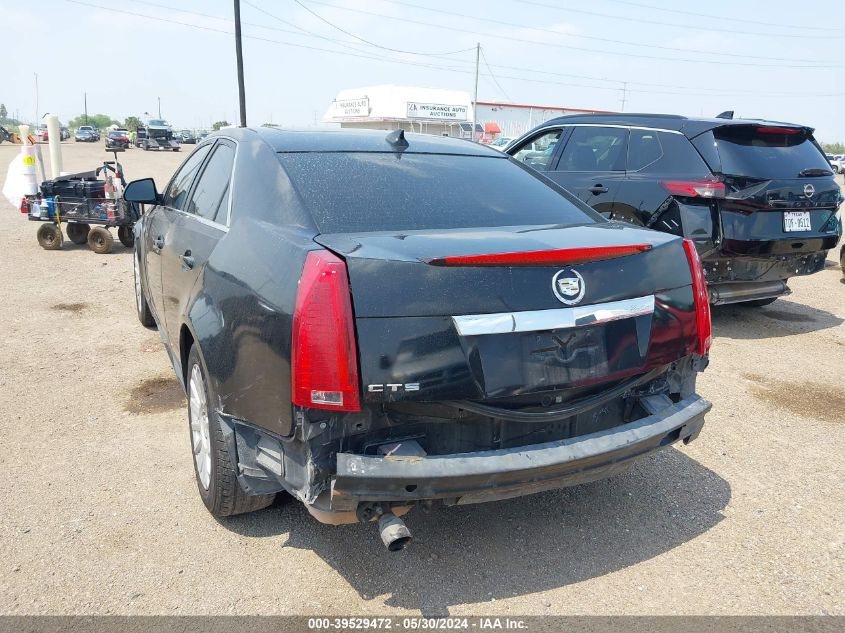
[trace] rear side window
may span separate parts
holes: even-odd
[[[210,144],[198,148],[185,162],[172,179],[165,193],[163,205],[178,209],[182,209],[185,203],[191,185],[204,160],[210,149],[212,144]]]
[[[636,129],[631,131],[628,148],[627,171],[638,171],[658,161],[663,155],[663,149],[657,131],[653,130],[642,130]]]
[[[324,233],[419,230],[530,225],[567,225],[603,222],[603,218],[587,209],[544,178],[506,158],[454,155],[394,153],[280,153],[280,160],[320,231]]]
[[[234,148],[227,143],[220,142],[214,151],[197,183],[190,201],[184,210],[189,213],[198,215],[204,218],[225,224],[228,207],[228,193],[234,159]]]
[[[585,172],[606,171],[625,171],[627,129],[618,128],[583,126],[574,128],[572,135],[565,148],[558,166],[557,171],[581,171]]]
[[[685,136],[670,132],[632,129],[628,153],[628,171],[646,175],[704,178],[710,175],[711,171],[699,152]]]
[[[815,144],[811,135],[802,130],[763,126],[741,126],[718,127],[713,133],[721,164],[722,174],[767,179],[791,179],[798,178],[801,171],[812,169],[830,170],[830,166],[824,155]]]

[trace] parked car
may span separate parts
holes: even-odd
[[[40,124],[36,131],[36,140],[42,142],[48,142],[49,140],[48,128],[46,124]]]
[[[667,115],[591,114],[562,117],[546,122],[510,144],[505,151],[562,186],[609,219],[660,230],[693,240],[702,258],[711,302],[765,305],[790,292],[786,281],[793,276],[813,274],[823,268],[827,252],[837,244],[842,229],[837,213],[842,198],[827,161],[810,128],[799,125],[752,120],[698,119]]]
[[[98,130],[92,126],[81,126],[76,129],[75,138],[75,142],[95,142],[100,140],[100,135]]]
[[[144,125],[137,129],[136,146],[146,151],[150,149],[180,151],[181,145],[179,138],[173,132],[172,127],[167,121],[160,119],[151,119]]]
[[[191,130],[184,129],[179,132],[179,138],[183,144],[197,144],[197,138]]]
[[[266,128],[232,128],[201,142],[159,194],[152,178],[129,183],[124,198],[149,207],[135,226],[135,286],[138,317],[145,326],[157,326],[187,395],[194,466],[200,496],[213,515],[224,516],[264,508],[283,490],[298,498],[319,520],[331,523],[379,520],[382,538],[391,550],[403,547],[411,537],[399,516],[413,506],[491,501],[589,481],[619,473],[640,457],[668,444],[695,439],[711,405],[695,393],[696,374],[706,366],[711,334],[706,288],[694,245],[676,236],[610,222],[553,183],[491,148],[455,139],[370,130],[295,132]]]
[[[67,140],[70,138],[70,132],[68,128],[64,126],[61,126],[60,130],[60,134],[61,138],[62,141]]]
[[[107,150],[112,149],[129,149],[129,138],[128,131],[124,130],[113,130],[108,132],[105,142],[105,146]]]
[[[845,172],[845,155],[826,155],[827,158],[832,169],[835,174],[837,174]]]

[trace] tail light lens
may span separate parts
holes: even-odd
[[[698,340],[697,353],[702,356],[707,353],[711,346],[712,340],[712,329],[709,296],[702,266],[693,241],[689,239],[684,239],[683,244],[691,271]]]
[[[24,214],[28,214],[29,212],[29,206],[26,197],[22,197],[21,203],[19,209],[20,213]]]
[[[294,404],[305,407],[346,411],[360,411],[359,381],[357,367],[357,350],[354,331],[352,307],[346,267],[343,261],[328,251],[312,251],[307,254],[299,284],[293,319],[292,348],[292,400]]]
[[[756,132],[763,134],[784,134],[791,135],[798,134],[802,132],[801,128],[770,127],[769,127],[758,127]]]
[[[662,181],[661,184],[670,194],[678,196],[687,197],[716,198],[724,198],[726,193],[725,183],[715,180],[701,180],[699,181]]]

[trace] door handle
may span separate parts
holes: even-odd
[[[592,194],[596,195],[609,192],[608,188],[600,184],[597,184],[588,189]]]
[[[186,250],[184,254],[180,258],[182,262],[182,268],[184,272],[193,268],[195,263],[194,259],[191,254],[191,250]]]
[[[164,240],[163,236],[157,236],[154,241],[153,244],[153,250],[156,252],[160,251],[164,246]]]

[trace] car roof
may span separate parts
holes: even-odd
[[[310,130],[298,130],[262,127],[260,128],[230,128],[225,130],[225,134],[235,137],[244,136],[250,132],[256,134],[266,142],[277,152],[391,152],[397,149],[387,141],[388,130],[340,129]],[[469,140],[423,134],[405,133],[405,139],[409,145],[402,151],[409,153],[455,154],[505,158],[500,152]]]
[[[780,127],[787,127],[807,129],[811,134],[814,129],[798,124],[758,119],[696,118],[677,115],[641,113],[597,113],[593,114],[580,114],[563,116],[545,122],[542,126],[559,125],[578,123],[586,123],[633,126],[678,131],[691,138],[718,127],[749,125],[776,125]]]

